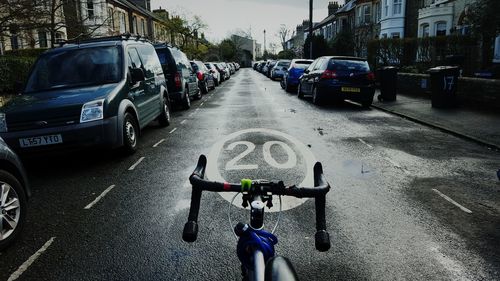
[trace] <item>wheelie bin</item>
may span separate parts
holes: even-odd
[[[379,101],[396,101],[397,86],[397,82],[398,78],[397,76],[398,68],[390,66],[379,68],[378,72],[380,81],[380,95],[377,97]]]
[[[460,71],[459,67],[447,66],[440,66],[433,68],[429,69],[428,72],[430,75],[430,81],[431,95],[432,107],[437,108],[449,108],[456,107],[457,103],[457,87]]]

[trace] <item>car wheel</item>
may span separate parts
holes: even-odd
[[[125,153],[130,155],[131,154],[135,153],[137,150],[137,141],[139,130],[136,120],[133,115],[128,112],[126,112],[124,116],[123,130],[124,148]]]
[[[196,100],[200,100],[202,97],[202,91],[198,86],[198,91],[196,97],[195,95]],[[205,85],[203,88],[207,87],[206,86],[206,82]]]
[[[23,187],[19,181],[13,175],[6,171],[0,169],[0,252],[16,239],[24,226],[26,218],[27,206],[27,198]]]
[[[319,93],[318,92],[317,87],[314,87],[313,90],[313,98],[312,100],[315,105],[320,105],[321,103],[321,98]]]
[[[299,83],[297,93],[298,91],[298,97],[299,99],[303,99],[304,97],[304,93],[302,91],[301,87],[301,83]]]
[[[165,127],[169,126],[171,121],[170,109],[167,97],[163,97],[163,107],[158,119],[160,126]]]
[[[209,91],[208,83],[206,81],[205,83],[203,91],[203,94],[207,94]],[[200,96],[201,98],[201,95]]]
[[[182,105],[184,109],[189,109],[191,106],[189,94],[189,90],[186,86],[185,90],[184,99],[182,101]]]
[[[285,89],[285,86],[283,78],[280,82],[280,85],[282,89]]]

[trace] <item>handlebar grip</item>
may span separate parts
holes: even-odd
[[[325,195],[319,196],[315,198],[316,218],[316,225],[315,244],[317,251],[323,252],[329,250],[330,246],[330,241],[328,232],[326,230],[326,221],[325,217],[326,193]],[[315,187],[320,186],[325,186],[329,189],[330,187],[325,178],[323,174],[323,171],[321,163],[317,162],[314,167],[314,183]]]
[[[192,191],[190,207],[189,211],[188,222],[185,224],[182,237],[184,241],[188,242],[192,242],[196,241],[198,232],[198,225],[197,223],[200,205],[202,190],[193,186]],[[203,178],[204,176],[207,160],[204,155],[200,155],[197,165],[193,173]]]
[[[183,234],[182,237],[184,241],[189,242],[195,242],[197,238],[198,230],[198,226],[197,222],[193,221],[188,221],[185,225],[183,230]]]
[[[315,246],[318,251],[323,252],[324,252],[329,250],[331,246],[330,242],[329,233],[325,230],[320,230],[316,232],[315,237]]]

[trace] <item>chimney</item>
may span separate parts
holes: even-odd
[[[337,1],[333,2],[329,2],[328,9],[328,16],[335,14],[339,8],[339,5]]]

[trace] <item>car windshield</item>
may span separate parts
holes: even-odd
[[[26,86],[25,92],[32,92],[43,91],[62,88],[66,88],[95,85],[118,82],[122,77],[122,59],[120,47],[113,46],[111,47],[99,47],[65,50],[41,56],[34,67]]]
[[[351,60],[347,60],[331,59],[329,63],[328,68],[329,70],[342,71],[363,72],[369,72],[370,70],[368,63],[365,61]]]

